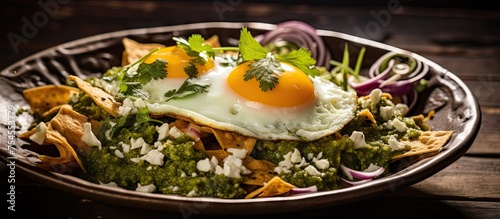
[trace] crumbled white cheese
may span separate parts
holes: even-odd
[[[120,106],[118,110],[118,114],[122,116],[128,116],[134,108],[134,104],[132,100],[129,98],[125,98],[123,101],[122,105]]]
[[[137,157],[135,158],[131,158],[130,160],[135,163],[139,163],[142,159]]]
[[[169,132],[170,136],[172,136],[174,138],[179,138],[182,134],[182,133],[178,128],[174,126],[175,127],[170,128]]]
[[[309,153],[308,155],[307,153],[307,158],[308,160],[312,160],[314,156],[314,154],[313,153]]]
[[[140,137],[137,139],[131,138],[130,140],[131,148],[129,149],[131,149],[134,150],[132,149],[142,148],[144,144],[147,144],[142,137]]]
[[[367,145],[365,141],[365,137],[363,132],[357,131],[353,131],[353,132],[350,137],[350,138],[354,143],[354,149],[357,149],[366,147]]]
[[[146,170],[148,170],[148,171],[153,169],[153,167],[152,166],[148,166]]]
[[[299,164],[296,164],[295,167],[301,168],[306,166],[309,165],[306,161],[306,160],[303,156]]]
[[[314,176],[320,176],[321,174],[314,166],[310,165],[308,166],[304,169],[309,175]]]
[[[321,153],[320,151],[316,157],[317,159],[321,159],[323,155],[323,154],[322,150]]]
[[[380,114],[383,120],[386,121],[390,119],[393,115],[394,108],[391,106],[381,106],[380,109]]]
[[[40,122],[35,128],[35,133],[34,133],[31,135],[30,135],[29,139],[36,143],[40,145],[44,143],[47,131],[47,127],[45,123],[44,122]]]
[[[400,150],[405,149],[405,148],[404,144],[400,143],[393,135],[391,135],[388,140],[389,145],[392,149],[393,150]]]
[[[197,162],[197,166],[196,166],[199,171],[206,172],[214,171],[215,167],[214,165],[213,167],[211,160],[210,162],[209,158],[207,158],[203,160],[200,160]]]
[[[284,159],[277,164],[279,165],[275,167],[274,171],[278,173],[280,173],[283,171],[286,173],[290,172],[289,169],[293,167],[293,163],[291,162],[291,158],[292,152],[288,152],[287,154],[283,155],[283,157]]]
[[[224,170],[221,166],[217,165],[215,168],[215,169],[214,173],[218,175],[224,174]]]
[[[294,150],[290,157],[290,161],[293,163],[300,163],[302,158],[300,153],[298,149],[296,148],[294,148]]]
[[[325,169],[329,168],[329,161],[326,159],[316,159],[318,160],[314,160],[314,162],[315,166],[319,169]]]
[[[393,129],[394,128],[393,123],[393,121],[392,120],[388,120],[385,124],[384,122],[383,125],[386,129]]]
[[[231,155],[237,158],[242,159],[246,157],[247,150],[245,149],[230,148],[226,150],[231,153],[233,154]]]
[[[121,158],[125,158],[124,157],[123,153],[119,150],[115,150],[114,153],[117,157]]]
[[[395,105],[395,109],[399,111],[402,115],[403,116],[405,116],[409,111],[409,107],[405,104],[399,103]]]
[[[407,131],[408,128],[407,127],[405,123],[401,121],[397,118],[393,119],[393,125],[396,129],[399,132],[403,132]]]
[[[134,190],[140,192],[152,193],[156,188],[157,187],[153,184],[151,184],[143,186],[139,183],[138,182],[137,188]]]
[[[122,148],[124,153],[128,153],[130,150],[131,146],[128,144],[121,142],[119,142],[119,146],[120,144]]]
[[[167,123],[165,123],[160,126],[156,126],[156,131],[157,131],[159,135],[158,136],[158,141],[160,141],[166,138],[167,136],[168,138],[169,130],[169,124]]]
[[[142,155],[146,154],[153,149],[151,147],[149,144],[145,143],[144,143],[141,148],[140,154]]]
[[[151,150],[146,154],[141,157],[141,159],[146,161],[153,165],[157,165],[160,166],[164,164],[163,157],[164,159],[164,154],[156,150]]]
[[[156,148],[156,150],[161,151],[164,149],[163,143],[159,141],[156,141],[153,145],[154,148]]]
[[[135,100],[133,104],[135,108],[142,108],[146,107],[146,104],[143,99],[139,98]]]
[[[372,102],[372,106],[376,105],[378,104],[380,100],[382,95],[382,91],[381,90],[377,88],[377,89],[372,90],[370,94],[369,94],[371,102]]]
[[[91,123],[87,122],[83,125],[84,132],[80,140],[87,144],[88,146],[93,147],[97,146],[99,149],[100,150],[102,148],[101,143],[97,138],[92,131]]]
[[[235,178],[240,178],[242,173],[243,175],[252,173],[243,164],[242,159],[246,157],[247,149],[241,149],[231,148],[227,151],[233,153],[225,158],[224,161],[223,167],[219,166],[217,161],[213,156],[211,160],[206,159],[202,161],[197,163],[197,168],[206,169],[212,170],[210,169],[215,168],[215,174],[223,174],[228,177]],[[212,167],[208,167],[209,164]]]
[[[195,173],[194,171],[191,175],[191,177],[196,177],[197,175],[196,171]]]

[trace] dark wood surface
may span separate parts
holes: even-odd
[[[440,4],[438,8],[428,4],[414,4],[410,1],[379,1],[363,7],[362,3],[337,5],[314,0],[308,5],[299,0],[297,4],[261,3],[249,1],[233,1],[217,0],[201,2],[117,1],[10,1],[3,0],[0,4],[1,15],[0,68],[4,68],[18,60],[34,53],[68,41],[97,34],[126,29],[212,21],[250,21],[274,23],[289,20],[302,20],[320,29],[334,30],[375,40],[419,53],[458,75],[476,95],[482,110],[482,125],[476,140],[464,156],[443,170],[420,182],[387,195],[345,205],[302,212],[286,213],[276,216],[286,218],[320,217],[325,218],[371,217],[378,216],[396,218],[500,218],[500,16],[500,11],[486,5],[468,6],[467,1],[449,2],[454,5]],[[30,216],[41,218],[223,218],[235,217],[228,215],[204,215],[202,210],[188,214],[173,212],[157,212],[111,205],[89,200],[42,185],[22,175],[16,175],[17,194],[16,199],[17,211],[11,215],[15,218]],[[36,32],[22,35],[23,25],[41,13],[47,13],[47,20],[40,19]],[[6,182],[9,171],[2,165],[0,186],[3,194],[7,193]],[[24,36],[26,40],[15,47],[8,39],[9,32]],[[49,15],[38,2],[57,2],[57,7],[51,6]],[[390,8],[389,2],[400,2],[396,11],[390,11],[389,16],[381,17]],[[380,28],[369,28],[373,22],[378,22]],[[213,3],[222,3],[223,9],[215,7]],[[258,217],[246,215],[242,212],[241,218]]]

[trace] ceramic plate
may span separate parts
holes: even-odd
[[[363,68],[368,68],[381,56],[390,51],[408,54],[430,66],[429,87],[416,101],[416,107],[412,114],[425,113],[436,109],[436,115],[430,123],[434,130],[455,130],[449,142],[439,154],[424,159],[414,160],[408,159],[392,164],[393,174],[361,185],[337,190],[313,193],[297,196],[230,200],[211,198],[192,198],[170,195],[142,193],[97,185],[72,176],[45,171],[35,167],[34,162],[36,153],[22,147],[23,142],[15,136],[20,132],[25,131],[33,119],[25,114],[15,115],[17,108],[28,106],[22,95],[22,89],[48,84],[63,84],[68,75],[76,75],[82,77],[93,74],[101,74],[110,67],[120,65],[123,48],[121,41],[124,36],[142,42],[173,43],[171,36],[189,36],[197,32],[207,37],[217,34],[222,45],[235,45],[242,26],[247,26],[254,36],[274,28],[274,24],[256,23],[239,23],[215,22],[128,30],[103,34],[74,41],[47,49],[17,62],[0,72],[0,105],[3,109],[0,118],[2,139],[0,138],[0,157],[3,162],[15,160],[16,171],[46,185],[93,200],[128,206],[159,210],[175,211],[194,208],[204,213],[224,214],[237,213],[263,213],[282,212],[317,208],[354,202],[389,193],[423,180],[441,170],[458,159],[468,150],[479,130],[481,115],[478,103],[472,93],[456,75],[422,56],[385,44],[329,30],[317,30],[330,50],[333,60],[341,60],[343,44],[347,42],[351,49],[365,47],[367,51],[363,60]],[[18,126],[14,129],[14,120]]]

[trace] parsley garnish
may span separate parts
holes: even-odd
[[[280,61],[289,63],[295,66],[307,74],[315,76],[319,74],[319,71],[314,67],[316,60],[312,58],[309,50],[305,48],[302,48],[298,50],[294,50],[288,53],[278,55],[271,53],[262,46],[259,42],[255,40],[247,29],[244,26],[241,31],[239,43],[239,50],[243,61],[257,61],[254,63],[250,64],[251,69],[247,71],[244,77],[245,81],[256,78],[262,91],[272,90],[279,82],[279,77],[282,71]]]

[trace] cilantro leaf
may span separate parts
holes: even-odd
[[[289,63],[295,66],[305,73],[312,76],[316,76],[319,75],[319,70],[318,70],[313,66],[317,63],[315,59],[311,57],[311,53],[308,49],[304,48],[299,48],[301,49],[291,51],[291,52],[280,55],[277,55],[277,58],[281,61]]]
[[[148,108],[146,107],[141,107],[143,108],[139,108],[135,118],[136,118],[136,122],[138,126],[139,125],[143,123],[150,122],[154,122],[163,123],[162,121],[155,119],[150,118]]]
[[[166,77],[167,73],[166,69],[167,63],[167,61],[162,59],[157,59],[152,63],[148,64],[143,62],[138,66],[137,73],[135,76],[137,81],[142,84],[145,84],[154,79],[158,79]]]
[[[240,34],[239,44],[238,46],[243,59],[245,61],[257,60],[265,58],[269,52],[256,40],[255,40],[247,29],[246,27],[243,27]]]
[[[189,62],[183,69],[186,74],[187,74],[189,78],[197,77],[198,73],[198,70],[193,62]]]
[[[168,91],[163,95],[168,99],[164,100],[167,101],[171,99],[178,99],[182,98],[198,93],[204,93],[208,91],[208,86],[209,88],[210,84],[208,81],[195,80],[195,78],[189,78],[184,81],[184,83],[177,89],[173,89]]]
[[[216,55],[213,49],[210,45],[204,43],[205,39],[199,34],[193,34],[186,40],[182,38],[174,37],[173,39],[178,43],[176,44],[184,50],[185,50],[188,55],[193,58],[190,62],[193,62],[201,65],[205,65],[204,64],[208,58],[212,58]]]
[[[250,69],[244,75],[244,80],[246,81],[250,80],[254,78],[259,82],[259,86],[261,90],[265,92],[273,89],[279,82],[279,77],[284,70],[281,67],[280,61],[276,57],[270,53],[268,53],[265,58],[260,59],[257,61],[250,64]]]

